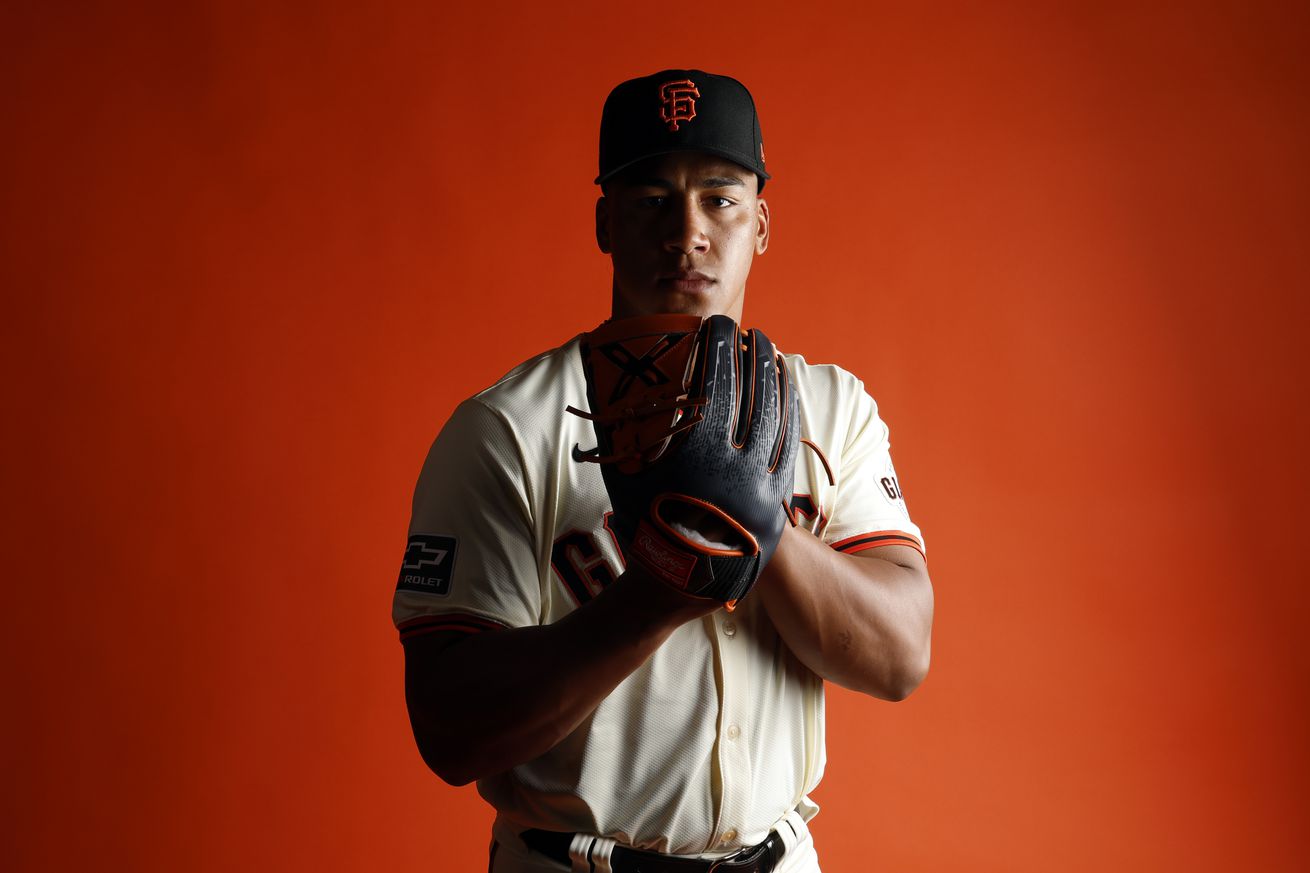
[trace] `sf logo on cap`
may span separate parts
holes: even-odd
[[[696,116],[695,100],[700,94],[695,84],[689,79],[666,82],[660,86],[661,112],[661,119],[669,125],[670,131],[678,131],[680,122],[688,122]]]

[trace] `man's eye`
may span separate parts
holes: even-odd
[[[666,198],[662,196],[653,196],[644,197],[639,199],[638,204],[643,207],[652,208],[658,208],[664,205]]]
[[[733,205],[733,201],[728,198],[719,196],[714,196],[709,198],[708,199],[708,203],[717,208],[724,208]]]

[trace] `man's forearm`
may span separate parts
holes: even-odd
[[[629,571],[593,600],[552,625],[485,632],[456,640],[438,635],[411,641],[406,648],[406,696],[416,740],[427,764],[448,783],[461,784],[505,770],[545,753],[575,729],[622,680],[642,665],[678,626],[718,607],[712,602],[685,597],[658,581]]]
[[[803,529],[788,527],[756,590],[780,634],[799,659],[822,677],[848,688],[888,700],[902,700],[921,683],[928,670],[933,603],[932,587],[921,554],[907,546],[886,546],[853,556],[837,552]]]

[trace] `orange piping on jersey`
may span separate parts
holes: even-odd
[[[901,531],[879,531],[849,537],[831,545],[831,548],[847,554],[853,554],[867,549],[891,545],[909,545],[924,555],[923,546],[917,537]]]
[[[401,623],[398,628],[401,641],[435,632],[460,632],[470,634],[493,630],[504,630],[508,627],[498,622],[476,616],[460,613],[422,616]]]
[[[816,444],[809,440],[803,438],[799,441],[808,447],[818,455],[827,476],[830,486],[835,486],[835,479],[828,461],[823,453]]]

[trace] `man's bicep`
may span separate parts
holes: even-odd
[[[407,710],[413,735],[420,755],[434,772],[440,771],[442,742],[439,738],[442,719],[457,716],[455,702],[444,703],[438,696],[442,677],[449,672],[449,652],[468,639],[469,634],[458,631],[438,631],[403,640],[405,661],[404,684]]]
[[[457,631],[437,631],[403,641],[405,670],[405,689],[412,719],[416,713],[416,705],[430,686],[432,677],[441,673],[443,655],[452,647],[467,639],[468,635]]]
[[[908,545],[887,545],[854,553],[857,558],[872,558],[888,562],[926,578],[928,570],[925,557],[918,549]]]

